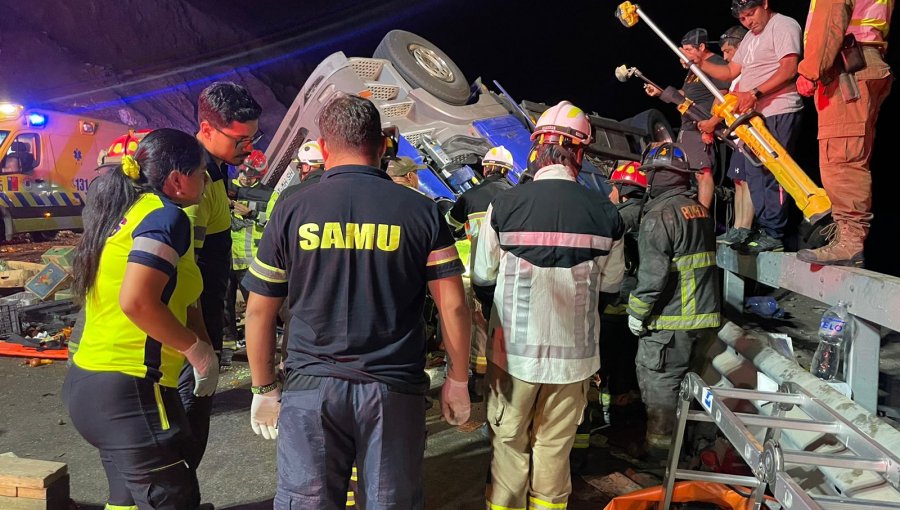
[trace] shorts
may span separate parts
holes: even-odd
[[[713,168],[714,164],[713,146],[703,142],[701,133],[696,130],[682,129],[679,133],[677,142],[687,155],[690,168],[694,170],[699,170],[707,168]]]

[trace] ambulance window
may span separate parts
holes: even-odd
[[[35,133],[23,133],[16,136],[15,140],[11,143],[7,153],[3,158],[2,165],[2,173],[30,173],[40,164],[40,137]]]
[[[0,130],[0,146],[4,142],[7,137],[9,133],[9,131],[6,131]]]

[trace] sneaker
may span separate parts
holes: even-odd
[[[234,349],[223,348],[221,351],[219,362],[220,369],[224,369],[226,370],[232,367],[233,361]]]
[[[857,267],[864,267],[863,244],[863,238],[859,235],[855,235],[851,229],[847,228],[837,227],[828,232],[829,243],[818,249],[801,249],[797,254],[798,259],[811,264]]]
[[[785,250],[781,240],[771,237],[766,232],[761,231],[743,243],[734,246],[743,254],[758,254],[764,252],[780,252]]]
[[[721,235],[717,236],[716,240],[717,244],[732,245],[746,242],[749,238],[753,231],[747,228],[739,227],[729,229],[727,232]]]

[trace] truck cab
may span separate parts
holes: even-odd
[[[128,126],[82,116],[35,108],[27,109],[21,105],[10,103],[0,103],[0,240],[10,240],[14,234],[29,232],[36,241],[51,238],[59,229],[76,230],[82,229],[81,214],[83,198],[90,182],[97,174],[95,170],[99,152],[108,146],[115,137],[128,130]]]

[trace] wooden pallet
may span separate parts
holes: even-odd
[[[0,457],[0,507],[4,510],[64,510],[68,508],[69,498],[69,477],[66,464],[62,463],[13,457]]]

